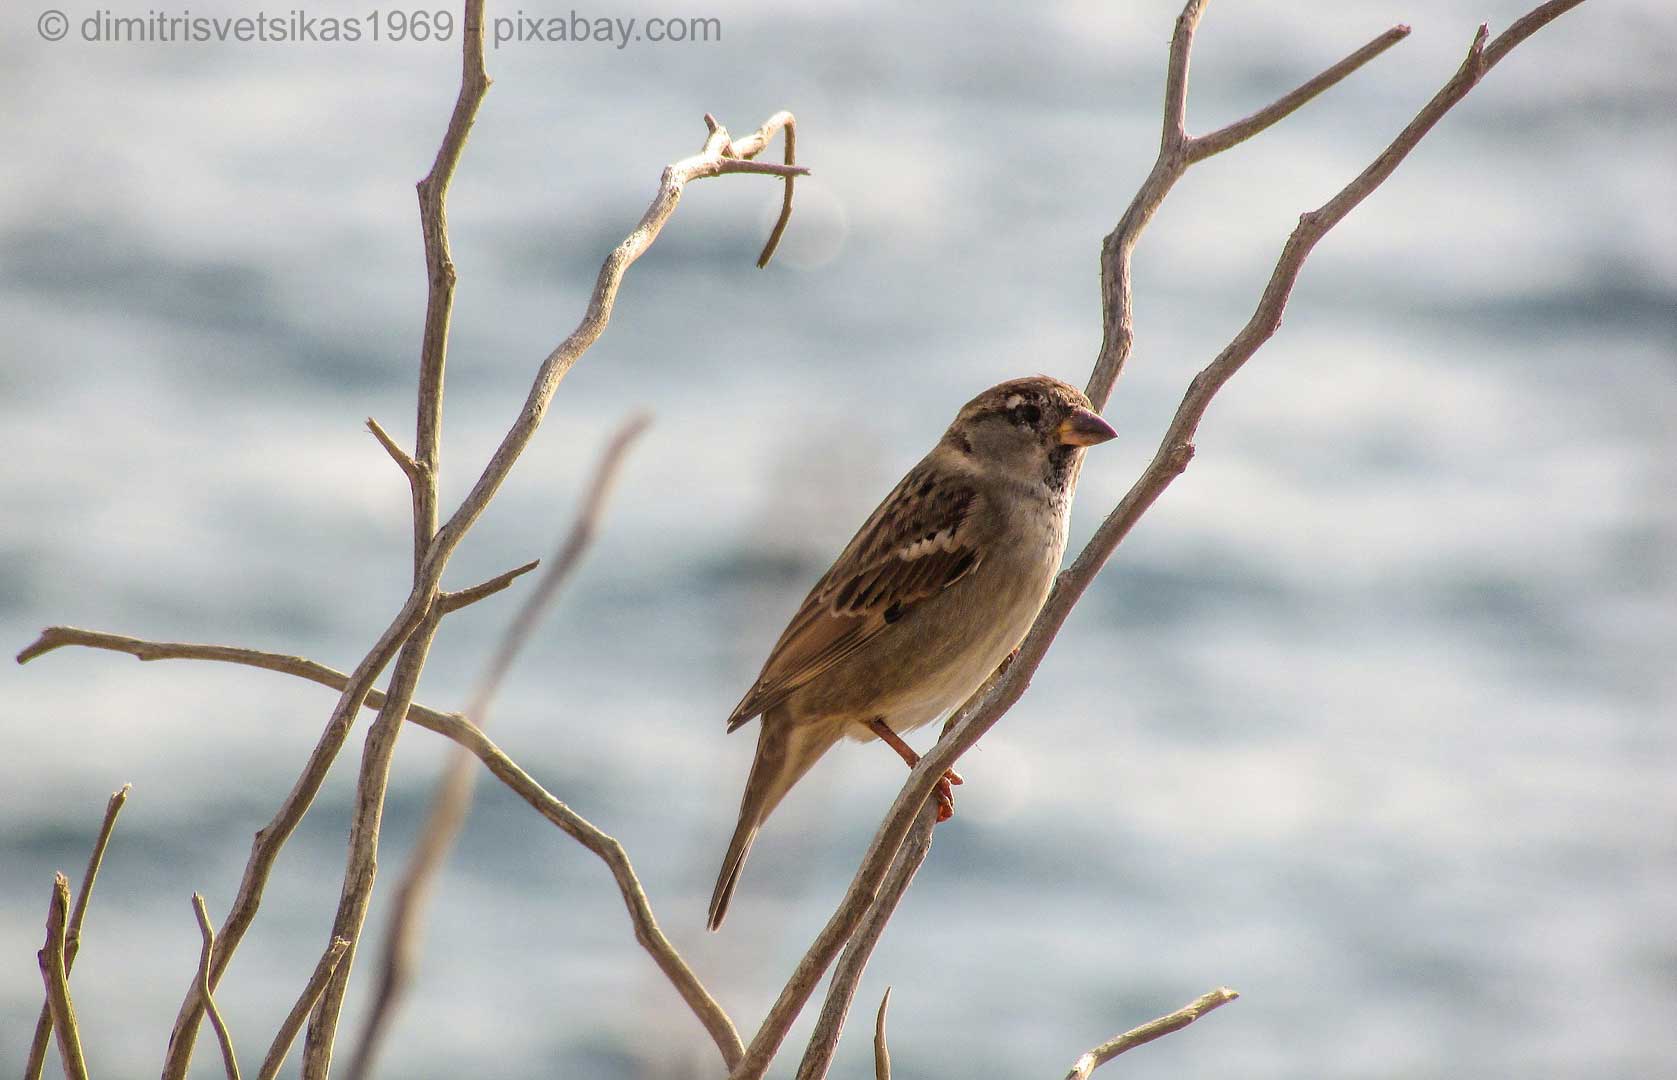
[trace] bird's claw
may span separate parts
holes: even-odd
[[[938,802],[937,822],[941,823],[950,820],[954,813],[954,799],[952,785],[959,785],[965,782],[953,769],[945,771],[944,776],[940,778],[935,789]]]

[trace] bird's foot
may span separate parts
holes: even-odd
[[[884,742],[894,750],[911,769],[919,763],[920,756],[907,745],[883,720],[876,718],[869,721],[867,726]],[[953,786],[964,784],[964,779],[954,770],[949,768],[939,780],[936,789],[936,796],[939,802],[938,822],[950,820],[954,812]]]
[[[939,804],[937,818],[937,822],[941,823],[952,819],[954,812],[954,799],[952,786],[964,784],[964,780],[955,770],[949,769],[938,781],[935,792]]]

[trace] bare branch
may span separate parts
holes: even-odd
[[[425,900],[467,814],[477,773],[469,755],[462,750],[452,755],[436,788],[431,809],[396,892],[380,968],[380,980],[349,1071],[351,1080],[369,1076],[374,1055],[394,1016],[395,1007],[411,978],[419,947],[419,935]],[[593,539],[604,513],[605,504],[631,443],[646,427],[650,418],[643,414],[628,419],[610,439],[597,466],[589,488],[552,563],[513,620],[478,685],[465,714],[481,728],[486,726],[489,706],[516,657]]]
[[[38,639],[18,655],[18,662],[23,663],[59,648],[79,646],[124,653],[146,662],[173,659],[200,660],[229,663],[292,675],[340,691],[349,685],[350,675],[302,657],[230,646],[172,642],[156,642],[115,634],[64,626],[47,627]],[[408,720],[428,729],[447,735],[451,724],[460,722],[458,715],[410,704]],[[362,699],[364,707],[377,709],[386,702],[383,691],[369,690]]]
[[[371,685],[430,607],[435,592],[434,581],[429,591],[416,590],[345,683],[342,692],[322,734],[298,778],[271,821],[256,834],[238,892],[218,935],[219,948],[213,962],[209,983],[213,989],[258,911],[267,879],[282,847],[306,812],[346,738],[352,721],[370,694]],[[204,1008],[195,979],[178,1012],[164,1066],[164,1080],[184,1080]]]
[[[333,939],[317,964],[309,981],[277,1033],[259,1072],[259,1080],[275,1080],[296,1037],[301,1031],[333,972],[350,946],[348,939]]]
[[[561,379],[606,328],[623,274],[651,245],[674,210],[688,182],[729,171],[723,149],[749,160],[791,117],[780,112],[747,138],[731,141],[720,127],[707,138],[703,151],[666,167],[657,194],[635,230],[605,259],[582,322],[541,364],[523,407],[462,504],[428,542],[409,597],[371,651],[353,673],[307,765],[270,825],[258,833],[240,890],[221,930],[211,978],[212,989],[256,913],[273,861],[309,806],[377,675],[401,651],[387,699],[369,734],[358,789],[346,883],[332,932],[353,942],[323,994],[305,1047],[304,1076],[322,1077],[330,1057],[330,1042],[372,882],[383,787],[398,725],[393,718],[404,715],[434,632],[435,618],[429,618],[443,569],[461,539],[481,515],[538,428]],[[185,1075],[202,1009],[196,986],[190,988],[178,1015],[164,1071],[165,1080],[179,1080]],[[468,0],[465,49],[481,51],[481,0]],[[450,140],[463,139],[471,118],[458,104],[438,162],[444,161]],[[436,475],[426,455],[429,441],[423,428],[433,411],[423,401],[416,459]],[[433,266],[434,277],[453,279],[452,263]],[[428,227],[443,227],[442,218],[421,214]],[[469,77],[462,84],[462,100],[472,94]],[[430,320],[428,307],[428,331],[442,324]],[[435,405],[440,408],[440,380]]]
[[[643,888],[620,844],[550,794],[499,749],[485,734],[461,716],[410,703],[406,719],[459,743],[485,764],[493,774],[552,823],[583,844],[607,864],[622,895],[639,944],[646,950],[720,1046],[731,1069],[744,1053],[733,1023],[661,931]],[[338,690],[348,683],[347,675],[304,658],[222,646],[154,642],[68,627],[52,627],[27,652],[36,655],[71,644],[122,652],[144,660],[201,659],[235,663],[304,678]],[[296,1029],[282,1032],[284,1046],[278,1037],[261,1074],[266,1077],[276,1074]],[[306,992],[293,1014],[299,1025],[316,998]],[[377,707],[385,698],[375,690],[366,696],[367,705]],[[317,969],[316,977],[324,981],[331,974]],[[342,956],[333,956],[334,966]]]
[[[751,174],[775,176],[790,180],[798,176],[809,175],[809,168],[802,166],[737,159],[732,157],[724,157],[717,166],[715,175],[740,174]]]
[[[368,429],[402,471],[412,487],[422,482],[422,469],[418,462],[403,450],[380,424],[370,416],[364,421]]]
[[[438,610],[445,615],[495,594],[505,589],[517,578],[537,568],[541,560],[533,560],[527,563],[473,586],[459,590],[439,593],[437,599]]]
[[[1150,465],[1075,560],[1057,579],[1054,589],[1005,674],[962,707],[937,744],[916,765],[880,825],[845,896],[788,981],[732,1079],[761,1078],[813,987],[860,921],[918,813],[941,776],[1019,700],[1073,606],[1132,526],[1193,457],[1192,436],[1212,397],[1277,328],[1292,286],[1313,245],[1394,170],[1411,148],[1489,69],[1488,56],[1503,57],[1513,45],[1582,0],[1551,0],[1517,22],[1487,49],[1482,30],[1461,69],[1366,171],[1320,209],[1304,216],[1287,242],[1253,318],[1222,353],[1193,380]],[[1178,130],[1186,85],[1187,52],[1204,0],[1190,0],[1178,22],[1170,59],[1161,158],[1103,248],[1103,293],[1108,329],[1088,390],[1097,405],[1104,403],[1129,348],[1129,257],[1136,239],[1180,171],[1168,165],[1173,130]]]
[[[192,896],[192,904],[202,938],[201,955],[197,973],[200,995],[220,1045],[226,1072],[229,1080],[240,1080],[240,1074],[230,1033],[212,997],[209,985],[209,972],[214,950],[215,936],[202,895],[195,892]]]
[[[446,359],[457,272],[451,256],[446,219],[447,190],[490,82],[485,66],[483,32],[484,0],[465,0],[461,44],[461,75],[456,100],[432,166],[416,187],[428,280],[427,302],[420,349],[414,458],[418,467],[412,487],[414,593],[434,598],[451,545],[438,543],[438,478]],[[312,1015],[304,1041],[301,1071],[305,1080],[326,1080],[341,1006],[376,875],[377,847],[394,749],[443,612],[434,609],[416,623],[395,662],[388,700],[370,726],[364,745],[346,859],[346,870],[330,937],[351,941],[349,949],[332,973]]]
[[[1186,138],[1186,105],[1189,65],[1193,38],[1204,11],[1206,0],[1189,0],[1177,19],[1168,55],[1164,101],[1164,118],[1161,128],[1160,157],[1174,156]]]
[[[292,788],[269,823],[257,832],[237,894],[218,933],[208,984],[213,991],[256,915],[277,856],[310,806],[380,673],[395,659],[395,670],[364,750],[345,883],[332,935],[352,941],[322,995],[304,1054],[304,1076],[324,1077],[342,994],[373,881],[378,828],[393,745],[435,630],[438,584],[452,552],[481,515],[535,433],[562,378],[605,329],[624,273],[652,244],[677,205],[688,181],[749,170],[788,178],[804,171],[797,166],[741,165],[762,151],[774,134],[793,121],[789,113],[778,113],[750,136],[732,141],[718,124],[701,152],[666,167],[657,193],[635,229],[605,259],[581,323],[541,364],[521,410],[465,499],[440,529],[436,528],[436,465],[446,338],[455,272],[445,241],[444,195],[489,80],[482,63],[482,0],[465,0],[461,88],[433,169],[418,187],[430,282],[423,348],[414,460],[424,477],[414,488],[415,582],[400,610],[346,680],[326,726]],[[187,1072],[205,1004],[195,979],[177,1014],[163,1070],[164,1080],[181,1080]],[[19,656],[20,663],[68,641],[50,642],[51,630]],[[226,650],[216,659],[257,662],[256,654]],[[311,669],[306,676],[321,681],[322,671]],[[272,666],[266,655],[256,666]]]
[[[1207,1013],[1240,997],[1237,992],[1225,987],[1220,987],[1202,996],[1176,1012],[1160,1017],[1113,1038],[1081,1056],[1066,1075],[1065,1080],[1087,1080],[1093,1071],[1124,1052],[1186,1027]]]
[[[455,270],[434,238],[447,230],[440,197],[486,80],[479,87],[475,70],[482,68],[482,0],[467,0],[464,75],[458,102],[433,177],[421,185],[422,217],[433,287],[422,359],[419,436],[415,456],[429,471],[430,505],[415,497],[416,554],[422,532],[428,540],[417,563],[414,595],[429,603],[448,557],[486,508],[539,426],[559,382],[606,328],[623,275],[657,237],[690,180],[744,171],[794,175],[802,169],[748,162],[790,115],[779,114],[746,139],[734,142],[713,118],[702,151],[665,168],[659,190],[638,226],[606,257],[581,324],[542,363],[522,410],[461,505],[441,528],[434,530],[435,425],[440,423],[442,352],[438,334],[446,338],[447,312],[436,318],[443,297],[451,294]],[[370,729],[357,788],[357,811],[352,823],[348,867],[332,934],[352,939],[351,951],[330,981],[312,1019],[304,1050],[303,1074],[310,1080],[325,1080],[336,1022],[373,883],[379,825],[391,759],[402,716],[434,635],[435,617],[424,617],[424,623],[412,622],[391,682],[391,698]]]
[[[480,729],[460,718],[452,717],[453,725],[447,733],[486,765],[492,773],[544,817],[604,861],[611,872],[626,905],[637,941],[650,955],[715,1040],[732,1069],[745,1053],[732,1022],[661,931],[643,888],[621,844],[551,795],[507,756]]]
[[[793,204],[794,178],[787,175],[784,186],[782,206],[772,231],[757,260],[758,269],[765,268],[775,252],[789,222]],[[791,166],[795,164],[795,152],[796,135],[795,120],[790,113],[786,113],[783,120],[784,136],[784,165]]]
[[[37,954],[60,1054],[68,1080],[87,1080],[88,1075],[69,989],[66,953],[66,922],[69,905],[69,881],[59,872],[55,877],[46,926],[45,946]]]
[[[1246,117],[1205,135],[1187,138],[1185,150],[1186,164],[1190,165],[1223,151],[1258,134],[1301,107],[1409,35],[1411,27],[1400,24],[1389,29],[1342,60],[1269,105]]]
[[[892,988],[887,986],[876,1015],[874,1040],[875,1080],[890,1080],[891,1074],[890,1059],[886,1034],[886,1017]]]
[[[899,851],[875,899],[838,960],[822,1010],[817,1020],[797,1075],[798,1080],[822,1080],[829,1071],[855,991],[873,950],[906,891],[929,852],[938,815],[936,800],[927,800]]]
[[[1169,51],[1159,156],[1112,233],[1103,240],[1101,259],[1103,339],[1086,391],[1097,410],[1103,409],[1130,354],[1134,341],[1131,264],[1135,244],[1166,196],[1188,166],[1235,145],[1269,127],[1368,62],[1407,35],[1407,27],[1394,27],[1288,94],[1250,116],[1202,137],[1188,137],[1185,124],[1189,61],[1194,34],[1204,10],[1205,0],[1189,0],[1178,18]]]
[[[102,859],[114,829],[116,819],[124,805],[132,784],[125,785],[109,797],[100,829],[97,835],[67,927],[64,962],[66,980],[73,967],[79,948],[81,929]],[[47,1046],[52,1036],[51,1000],[43,1004],[32,1041],[23,1080],[39,1080],[43,1070]]]
[[[546,818],[606,862],[623,897],[638,943],[648,952],[722,1049],[731,1069],[744,1053],[733,1023],[661,931],[642,886],[620,844],[554,797],[500,750],[482,731],[459,715],[410,704],[406,719],[458,742],[487,766],[489,771]],[[347,684],[346,675],[304,658],[219,646],[161,643],[65,627],[45,630],[32,655],[70,644],[121,651],[145,659],[206,659],[237,663],[297,676],[338,689]],[[282,1028],[283,1045],[278,1037],[262,1072],[265,1077],[277,1072],[295,1029],[288,1036]],[[293,1013],[299,1024],[317,996],[306,992]],[[384,698],[375,691],[366,697],[369,705],[379,704]],[[316,979],[326,980],[332,972],[316,969]],[[330,953],[334,967],[341,956]]]

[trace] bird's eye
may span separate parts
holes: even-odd
[[[1013,411],[1013,418],[1015,422],[1026,426],[1034,426],[1041,420],[1041,410],[1036,404],[1028,403],[1016,407]]]

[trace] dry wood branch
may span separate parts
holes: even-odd
[[[73,967],[79,948],[81,929],[96,879],[118,815],[123,807],[132,785],[126,784],[109,797],[102,822],[90,855],[67,927],[64,962],[66,980]],[[42,1073],[47,1046],[52,1036],[51,1000],[43,1004],[32,1040],[23,1080],[38,1080]]]
[[[525,404],[476,483],[449,520],[439,530],[431,560],[445,556],[482,513],[544,417],[557,386],[577,360],[600,337],[609,321],[623,276],[655,240],[682,197],[688,182],[736,171],[773,171],[785,168],[748,160],[762,151],[773,135],[793,122],[792,114],[780,111],[745,139],[731,140],[720,125],[712,132],[699,153],[665,167],[658,191],[638,224],[606,258],[598,275],[583,318],[569,336],[548,355],[537,372]],[[731,156],[723,156],[723,147],[731,148]],[[796,174],[808,172],[797,166]]]
[[[436,580],[449,554],[482,513],[539,425],[558,383],[587,348],[604,332],[624,272],[651,244],[677,204],[687,181],[732,172],[760,172],[779,175],[806,171],[747,160],[761,151],[772,134],[792,118],[781,112],[745,140],[736,142],[714,121],[701,153],[665,168],[659,193],[637,227],[605,260],[581,325],[544,360],[522,411],[460,507],[435,534],[418,569],[415,592],[427,587],[434,595]],[[354,952],[354,941],[363,923],[373,881],[379,821],[400,718],[409,701],[434,633],[435,619],[429,619],[404,643],[392,681],[391,697],[370,730],[357,791],[357,811],[352,825],[349,864],[333,934],[352,939],[351,951],[330,982],[311,1022],[304,1053],[304,1077],[324,1077],[330,1058],[330,1044]],[[481,24],[477,47],[481,55]]]
[[[46,925],[45,945],[38,953],[38,960],[60,1053],[68,1080],[86,1080],[88,1075],[69,989],[66,950],[66,924],[70,902],[68,880],[61,872],[55,878]]]
[[[887,1012],[891,994],[891,987],[887,986],[877,1010],[874,1037],[875,1080],[890,1080],[891,1074],[890,1056],[887,1043],[886,1026]]]
[[[374,1056],[393,1019],[397,1002],[411,980],[417,958],[423,909],[432,884],[454,842],[468,812],[477,771],[465,750],[457,750],[450,758],[434,794],[431,809],[396,891],[380,967],[379,983],[348,1074],[354,1080],[370,1075]],[[646,427],[650,418],[642,415],[631,418],[609,439],[583,501],[547,572],[515,616],[473,695],[465,714],[481,728],[486,725],[490,705],[511,665],[596,535],[609,495],[631,443]],[[535,567],[533,562],[513,574]]]
[[[122,635],[65,626],[47,627],[37,640],[17,655],[18,662],[23,663],[59,648],[77,646],[124,653],[146,662],[165,660],[202,660],[235,664],[291,675],[340,691],[349,685],[350,675],[302,657],[237,647],[179,642],[154,642]],[[426,728],[447,735],[450,724],[459,721],[458,716],[414,704],[409,707],[408,720]],[[363,707],[378,709],[388,700],[382,691],[371,690],[364,695]]]
[[[192,896],[192,904],[202,937],[201,955],[197,973],[199,992],[221,1048],[225,1069],[229,1080],[241,1080],[231,1035],[213,999],[209,985],[209,972],[214,951],[215,937],[202,895],[195,892]]]
[[[798,1080],[822,1080],[830,1069],[854,994],[873,950],[911,882],[928,855],[938,814],[936,800],[927,800],[900,849],[874,900],[837,962],[824,1003],[797,1074]]]
[[[731,140],[719,125],[700,152],[665,168],[658,191],[636,228],[605,259],[581,323],[541,364],[521,411],[465,499],[426,547],[414,589],[368,654],[342,684],[340,699],[302,772],[271,821],[256,836],[240,888],[221,929],[210,981],[213,989],[256,915],[273,862],[314,799],[360,708],[370,700],[385,714],[401,715],[402,695],[394,692],[418,672],[413,663],[399,663],[391,698],[379,700],[371,691],[373,682],[431,613],[442,571],[456,546],[479,517],[535,433],[563,376],[605,329],[624,273],[652,244],[677,205],[688,181],[742,170],[740,161],[723,159],[722,148],[747,161],[762,151],[774,134],[794,122],[790,113],[780,112],[745,139]],[[203,1009],[195,981],[178,1013],[163,1071],[165,1080],[184,1078]],[[222,647],[196,647],[191,655],[290,671],[332,685],[318,666],[274,666],[274,655]],[[52,627],[17,657],[20,663],[65,644],[95,644],[86,631]],[[449,140],[463,140],[471,115],[458,104],[438,162],[457,157],[459,147],[447,154]],[[468,0],[467,39],[475,38],[481,55],[481,2]],[[802,174],[808,170],[763,164],[759,170],[774,175]],[[381,744],[370,757],[375,765],[389,743],[391,726],[380,727]],[[355,874],[355,894],[371,882],[371,874]],[[440,264],[435,270],[441,278],[453,278],[453,264]],[[111,647],[116,635],[99,635],[97,647]],[[323,1055],[317,1051],[309,1074],[318,1075]],[[417,457],[423,465],[427,439],[421,438]],[[365,816],[358,810],[362,838],[368,835]],[[352,846],[362,853],[369,849],[364,840]],[[477,83],[468,78],[461,96]],[[347,974],[349,957],[337,969]],[[358,808],[373,805],[358,797]]]
[[[1409,35],[1412,29],[1407,25],[1400,24],[1389,29],[1337,63],[1262,109],[1205,135],[1185,138],[1182,150],[1186,165],[1191,165],[1249,139],[1298,109]]]
[[[365,422],[368,429],[406,476],[411,486],[422,483],[423,470],[417,461],[403,450],[380,424],[373,417],[368,417]]]
[[[411,703],[406,719],[455,741],[477,757],[497,777],[538,812],[605,862],[621,892],[638,943],[647,951],[718,1044],[731,1069],[744,1053],[733,1023],[661,931],[642,886],[622,846],[545,790],[482,732],[462,716]],[[304,658],[222,646],[156,642],[68,627],[49,627],[27,652],[34,656],[71,644],[122,652],[145,660],[198,659],[235,663],[295,676],[336,689],[348,684],[346,674]],[[292,1015],[298,1027],[312,1006],[319,990],[349,944],[345,940],[343,949],[326,957]],[[276,1075],[296,1030],[288,1020],[263,1066],[263,1077]],[[375,691],[366,700],[376,706],[384,698]]]
[[[745,1053],[732,1022],[661,931],[643,888],[621,844],[576,813],[540,786],[475,726],[458,717],[448,717],[453,723],[447,733],[486,765],[492,773],[544,817],[600,858],[611,872],[627,908],[637,941],[652,957],[666,977],[716,1041],[726,1062],[732,1069]]]
[[[1020,699],[1070,611],[1128,531],[1193,457],[1192,437],[1213,396],[1277,328],[1294,280],[1315,243],[1394,170],[1431,127],[1478,82],[1492,61],[1581,0],[1553,0],[1520,19],[1487,48],[1483,27],[1460,70],[1363,174],[1317,211],[1305,214],[1284,248],[1254,315],[1225,350],[1194,378],[1151,463],[1068,569],[1061,573],[1049,598],[1004,675],[962,707],[935,747],[921,758],[880,825],[856,875],[836,911],[798,965],[733,1075],[733,1080],[761,1078],[818,979],[861,920],[913,821],[940,777]],[[1106,332],[1089,386],[1090,398],[1103,405],[1130,349],[1129,260],[1135,241],[1181,170],[1172,161],[1186,139],[1184,124],[1189,48],[1204,0],[1190,0],[1179,19],[1169,58],[1161,155],[1116,229],[1103,244],[1102,277]]]
[[[428,281],[427,302],[420,348],[414,459],[418,468],[412,476],[414,594],[434,598],[448,554],[437,552],[438,487],[444,380],[456,274],[447,236],[446,193],[490,81],[485,67],[483,32],[484,0],[464,0],[461,79],[454,105],[432,167],[416,186]],[[370,726],[364,745],[348,845],[345,875],[330,940],[345,939],[352,944],[332,973],[310,1019],[302,1055],[303,1077],[324,1080],[329,1070],[338,1017],[375,880],[379,834],[395,746],[443,613],[439,606],[418,621],[395,661],[388,700]]]
[[[1192,40],[1205,6],[1205,0],[1191,0],[1179,15],[1169,52],[1159,156],[1112,233],[1103,240],[1101,259],[1103,340],[1086,392],[1098,410],[1103,409],[1132,349],[1134,339],[1131,270],[1132,253],[1142,233],[1173,186],[1189,166],[1251,138],[1310,101],[1407,36],[1407,26],[1391,28],[1292,91],[1249,116],[1203,136],[1191,137],[1186,132],[1186,100]]]
[[[504,590],[517,578],[537,568],[541,560],[533,560],[529,562],[476,585],[459,590],[438,593],[437,602],[438,610],[445,615]]]
[[[256,916],[268,877],[280,851],[311,804],[347,735],[353,719],[368,697],[373,682],[428,610],[435,588],[427,593],[414,592],[363,660],[344,682],[343,690],[323,732],[299,776],[269,824],[257,832],[237,895],[217,935],[219,944],[210,975],[211,988],[217,985],[236,947]],[[165,1080],[182,1080],[186,1074],[204,1006],[195,979],[183,1002],[171,1034],[164,1070]]]
[[[1093,1071],[1124,1052],[1186,1027],[1207,1013],[1239,997],[1237,992],[1221,986],[1173,1013],[1160,1017],[1121,1034],[1082,1055],[1066,1075],[1065,1080],[1087,1080]]]
[[[792,212],[794,185],[794,175],[787,175],[784,184],[782,206],[773,229],[757,260],[758,269],[765,268],[775,252],[787,226]],[[784,164],[789,167],[795,166],[796,124],[791,115],[787,113],[784,125]]]
[[[277,1033],[259,1071],[259,1080],[275,1080],[293,1042],[302,1029],[332,974],[351,944],[347,939],[338,938],[333,940],[317,963],[309,981]]]

